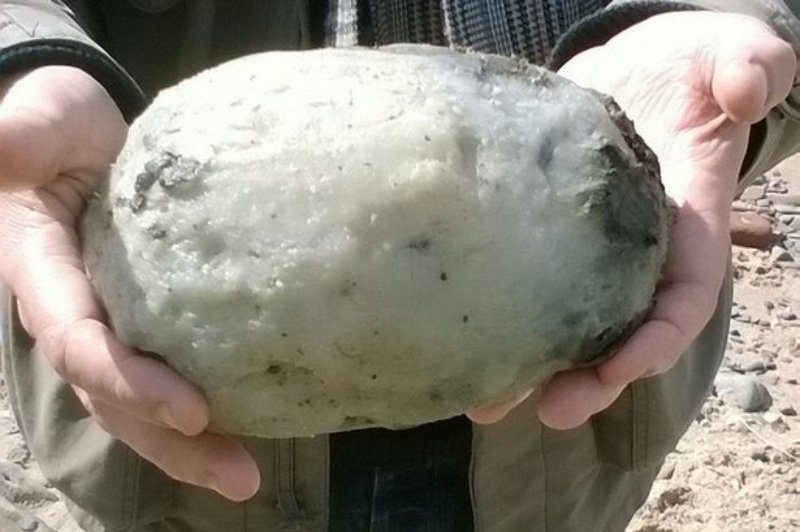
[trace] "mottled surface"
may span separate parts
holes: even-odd
[[[265,54],[238,59],[165,91],[134,125],[104,196],[90,207],[85,228],[87,266],[122,341],[162,355],[208,394],[216,429],[265,436],[307,435],[373,425],[399,427],[452,416],[474,406],[500,400],[576,362],[584,363],[604,352],[649,305],[665,248],[666,204],[650,161],[641,165],[600,99],[552,74],[511,60],[418,47],[386,51],[346,50]]]

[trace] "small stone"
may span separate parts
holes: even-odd
[[[800,207],[800,194],[788,194],[785,193],[770,197],[775,201],[776,205],[782,205]]]
[[[773,310],[775,307],[774,303],[771,301],[767,301],[769,300],[765,301],[764,300],[764,305],[767,310]]]
[[[794,258],[790,252],[781,246],[773,246],[770,256],[770,262],[773,263],[794,262]]]
[[[750,375],[724,374],[720,373],[715,380],[715,385],[719,393],[732,395],[735,399],[737,405],[745,412],[762,412],[767,410],[772,404],[772,398],[769,392],[764,385],[759,382],[756,378]]]
[[[746,213],[732,212],[730,218],[730,232],[732,244],[737,246],[767,250],[773,243],[775,239],[770,222],[762,216],[754,213]]]
[[[664,491],[664,492],[659,495],[656,504],[659,510],[663,512],[670,507],[685,504],[689,499],[693,492],[692,492],[691,488],[683,486],[677,486]]]
[[[788,321],[792,321],[797,320],[797,316],[794,312],[788,311],[790,312],[782,312],[777,314],[778,318]]]
[[[781,204],[777,204],[773,206],[777,213],[783,214],[800,215],[800,206],[788,205]]]
[[[790,431],[792,429],[788,425],[783,418],[776,414],[777,418],[773,421],[769,422],[769,426],[770,426],[772,430],[778,433],[783,434]]]
[[[760,450],[756,450],[750,453],[750,457],[752,460],[761,461],[759,462],[769,463],[770,459],[765,448]]]
[[[794,233],[800,231],[800,215],[779,215],[779,227],[781,231],[791,237],[791,233]]]
[[[741,200],[750,202],[759,200],[765,197],[766,192],[767,188],[766,185],[751,185],[746,188],[742,193],[739,198]]]
[[[785,406],[781,408],[780,409],[780,413],[783,415],[791,417],[796,416],[797,416],[797,412],[795,408],[793,406],[789,405],[790,406]]]
[[[668,462],[663,465],[657,476],[657,480],[668,480],[672,478],[674,474],[676,466],[674,462]]]
[[[748,372],[760,374],[767,372],[767,365],[764,360],[753,360],[741,366],[744,372]]]

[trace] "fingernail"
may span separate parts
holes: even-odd
[[[169,404],[164,403],[157,407],[157,419],[161,422],[170,427],[175,429],[180,430],[179,426],[176,422]]]
[[[177,416],[170,404],[166,403],[158,407],[157,412],[158,419],[163,423],[171,427],[188,436],[194,436],[201,433],[205,429],[205,424],[200,420],[195,417]]]
[[[255,474],[237,474],[234,479],[229,471],[223,472],[212,472],[210,482],[214,490],[230,500],[239,502],[247,500],[251,498],[257,493],[260,483],[260,476],[257,470]]]

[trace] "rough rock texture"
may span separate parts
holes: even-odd
[[[601,98],[550,73],[516,61],[425,47],[259,54],[230,62],[165,91],[133,126],[106,191],[91,207],[84,222],[85,261],[120,339],[143,350],[158,353],[207,393],[216,430],[276,437],[307,435],[374,425],[401,427],[455,415],[475,406],[495,402],[537,384],[557,370],[591,361],[608,350],[649,307],[664,253],[668,210],[653,157],[621,114]]]

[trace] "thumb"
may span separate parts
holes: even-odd
[[[730,119],[738,123],[755,123],[764,118],[768,111],[785,99],[791,89],[796,69],[796,57],[790,45],[764,28],[759,35],[754,35],[749,39],[743,39],[732,41],[721,47],[715,58],[711,86],[713,96],[717,103]]]
[[[92,180],[102,175],[117,155],[125,139],[127,126],[115,103],[102,86],[88,74],[74,67],[49,66],[36,69],[9,81],[0,90],[0,190],[12,190],[37,187],[54,179],[62,172]]]
[[[0,189],[13,191],[23,188],[35,188],[53,179],[60,170],[62,154],[66,153],[66,138],[59,134],[56,121],[44,112],[31,109],[19,109],[0,113]]]

